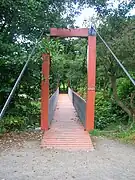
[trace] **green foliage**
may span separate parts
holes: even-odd
[[[135,92],[135,89],[131,82],[128,78],[120,77],[122,78],[117,79],[117,90],[118,94],[121,99],[124,98],[128,99],[129,97],[130,99],[131,93]]]
[[[20,101],[19,102],[15,102],[14,108],[13,106],[10,110],[9,112],[8,110],[8,114],[12,115],[13,116],[19,116],[24,118],[25,119],[25,123],[26,127],[34,127],[38,125],[39,125],[40,117],[40,103],[36,101],[29,101],[31,100],[27,101],[29,100],[20,99]]]
[[[28,100],[26,101],[23,100],[25,99],[21,99],[20,102],[15,102],[15,103],[14,107],[10,108],[3,120],[0,123],[0,130],[1,134],[3,132],[16,131],[38,127],[40,126],[40,103],[35,101],[30,101],[28,104]]]
[[[96,99],[95,114],[95,126],[97,129],[101,129],[101,130],[108,126],[111,122],[112,123],[116,121],[116,114],[112,113],[112,104],[110,99],[109,98],[107,99],[106,100],[102,92],[97,92],[96,95]]]
[[[47,53],[50,54],[51,59],[50,66],[50,75],[49,79],[50,83],[50,95],[53,94],[56,89],[58,84],[63,77],[61,76],[64,76],[64,77],[65,79],[66,75],[65,76],[63,71],[66,71],[65,66],[67,66],[63,63],[64,61],[64,55],[65,57],[64,50],[64,46],[62,42],[58,39],[51,39],[47,38],[43,38],[42,42],[41,42],[39,47],[39,51],[43,53]],[[66,81],[66,79],[63,80]],[[66,74],[66,72],[65,73]]]
[[[100,130],[96,129],[90,132],[90,135],[93,136],[107,137],[113,139],[117,139],[123,142],[127,143],[131,143],[135,144],[135,127],[134,127],[131,129],[127,129],[127,127],[124,129],[119,128],[119,127],[116,123],[115,125],[115,129],[111,128],[113,127],[111,125],[110,128],[107,130]]]
[[[10,132],[10,131],[21,130],[24,128],[25,124],[25,122],[23,118],[15,116],[6,116],[8,117],[4,118],[2,122],[0,122],[1,131]]]
[[[102,130],[105,129],[111,125],[112,126],[114,124],[121,125],[119,124],[128,125],[129,121],[129,119],[128,115],[124,112],[122,108],[117,105],[114,98],[109,97],[109,94],[108,96],[106,91],[106,93],[101,92],[97,92],[96,95],[95,112],[95,128]]]
[[[56,48],[58,47],[60,55],[62,49],[61,45],[58,41],[50,40],[49,45],[47,42],[47,35],[49,32],[50,27],[69,27],[73,25],[75,12],[72,1],[63,1],[53,0],[55,1],[39,0],[40,1],[34,0],[23,1],[17,0],[2,0],[0,3],[0,86],[0,110],[1,110],[12,88],[24,65],[27,60],[33,46],[40,34],[44,29],[43,41],[46,41],[44,46],[41,42],[42,49],[39,45],[35,51],[32,58],[14,95],[7,112],[6,111],[6,116],[10,117],[11,116],[18,120],[20,124],[19,117],[22,117],[25,121],[25,127],[34,126],[39,126],[40,112],[40,108],[36,107],[32,102],[37,102],[40,97],[41,73],[41,63],[42,65],[41,54],[44,52],[51,52],[53,57],[56,56],[52,53],[58,54],[58,51],[55,53]],[[54,74],[51,73],[50,81],[51,85],[51,90],[50,95],[52,91],[53,92],[57,85],[58,81],[58,77],[56,77],[55,70]],[[16,122],[8,118],[7,121],[8,123],[13,122],[10,129],[13,130],[13,126],[15,126],[15,129],[20,127],[15,124]],[[51,68],[53,70],[58,68],[53,65],[57,62],[54,60]],[[68,9],[68,14],[65,13]]]

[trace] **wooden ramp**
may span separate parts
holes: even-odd
[[[59,97],[58,102],[54,116],[50,129],[44,133],[44,135],[41,144],[42,147],[58,149],[67,150],[75,151],[73,150],[84,151],[91,151],[93,150],[93,146],[88,132],[83,130],[85,129],[84,128],[80,122],[77,116],[77,114],[67,94],[60,94]]]

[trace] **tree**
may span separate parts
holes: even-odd
[[[74,17],[74,10],[73,6],[72,1],[68,1],[46,0],[27,0],[29,1],[21,0],[2,0],[0,3],[0,57],[0,85],[1,83],[0,92],[0,109],[2,108],[14,84],[16,79],[21,71],[34,44],[37,40],[42,31],[44,31],[44,37],[46,37],[50,27],[69,27],[73,25]],[[41,69],[41,62],[42,64],[41,56],[41,52],[38,47],[37,48],[30,62],[28,67],[25,72],[20,84],[17,89],[10,104],[8,114],[18,115],[20,112],[20,117],[24,110],[24,106],[29,106],[32,99],[33,100],[37,100],[40,96]],[[25,110],[25,116],[27,116]],[[68,11],[68,13],[65,12]]]

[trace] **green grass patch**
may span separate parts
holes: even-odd
[[[116,139],[126,143],[130,143],[135,144],[135,127],[134,127],[131,129],[128,128],[124,126],[113,125],[112,128],[109,128],[109,127],[103,130],[95,129],[92,131],[90,131],[90,135],[92,136],[96,136],[99,137],[97,136],[105,137],[113,139]]]

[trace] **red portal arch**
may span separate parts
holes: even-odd
[[[95,101],[95,94],[96,74],[96,34],[93,28],[85,28],[71,29],[55,28],[51,28],[50,31],[50,36],[55,37],[64,37],[62,38],[69,37],[78,37],[87,38],[88,40],[87,60],[87,91],[86,110],[86,123],[85,127],[87,131],[93,130],[94,128],[94,121]],[[48,114],[44,114],[44,108],[47,108],[47,111],[45,112],[48,112],[48,107],[49,93],[48,88],[49,90],[49,85],[47,80],[42,80],[42,92],[44,93],[41,93],[42,98],[41,103],[41,127],[43,130],[47,130],[48,128]],[[43,56],[43,75],[45,75],[45,79],[48,79],[49,73],[49,57],[45,56]],[[46,92],[47,91],[46,95],[42,95]],[[48,100],[45,101],[46,97]],[[46,87],[46,91],[45,89]]]

